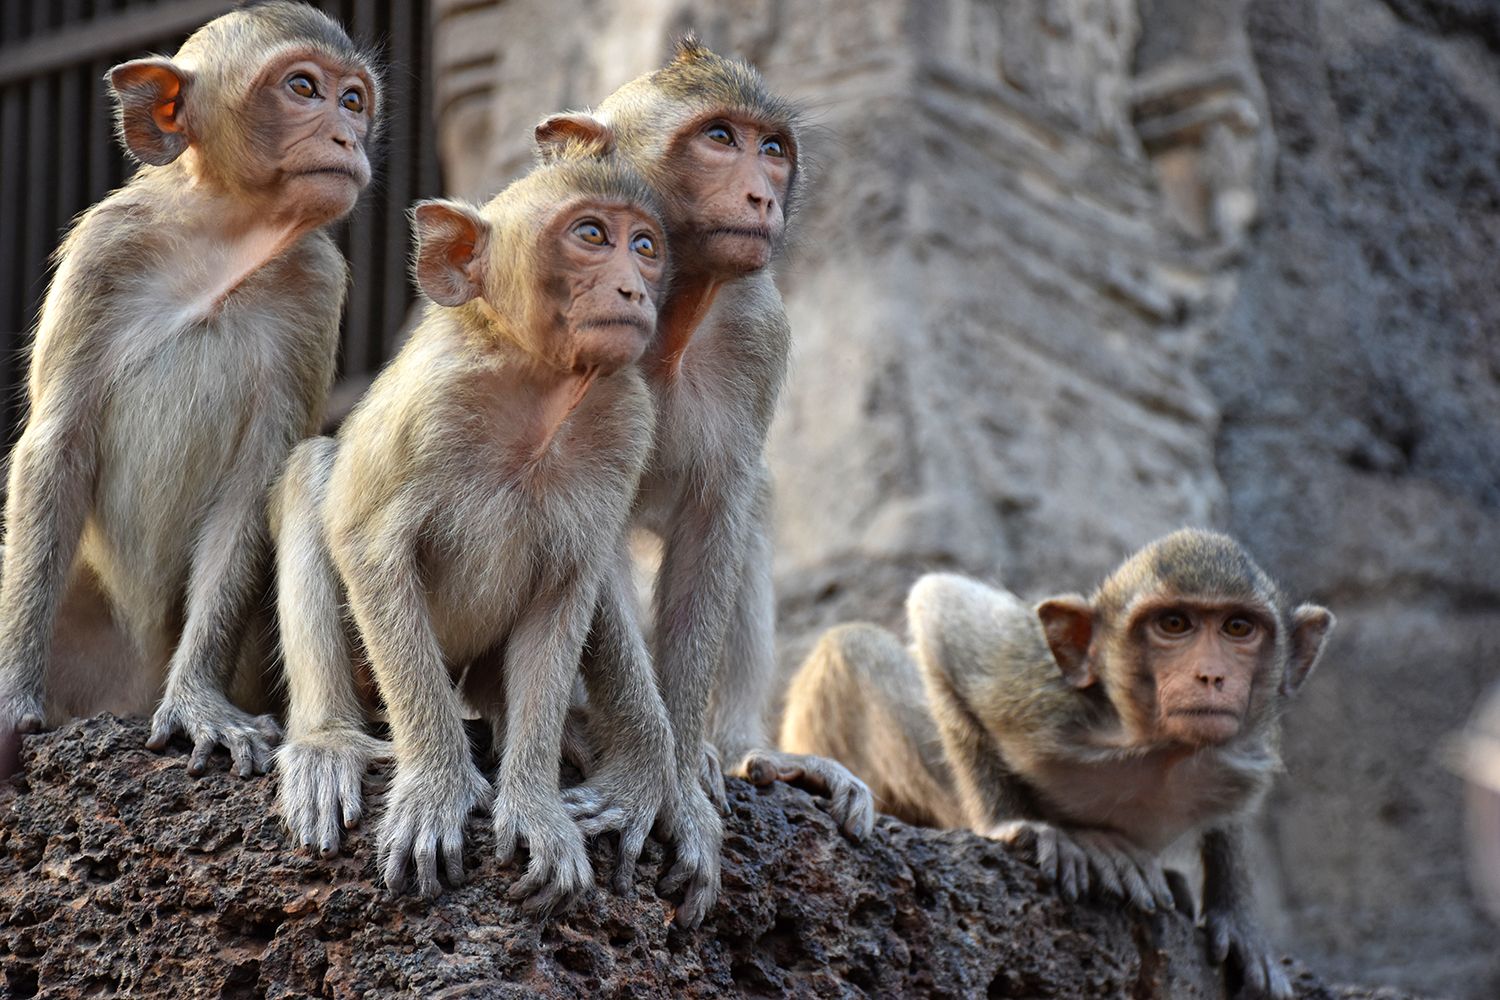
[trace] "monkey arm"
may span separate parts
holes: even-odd
[[[1276,955],[1265,942],[1252,913],[1250,880],[1246,861],[1245,830],[1241,822],[1231,822],[1204,832],[1201,843],[1203,870],[1203,909],[1210,958],[1217,964],[1230,959],[1243,975],[1245,996],[1273,1000],[1291,1000],[1292,989]]]
[[[86,392],[50,394],[32,416],[12,453],[5,510],[4,584],[0,586],[0,743],[8,740],[7,730],[31,731],[42,726],[45,671],[53,626],[87,514],[97,459],[92,428],[98,424],[93,401]],[[8,773],[6,760],[0,759],[0,775]]]
[[[766,749],[770,744],[765,729],[765,716],[775,679],[774,636],[774,593],[772,584],[771,489],[768,470],[762,464],[757,470],[753,501],[749,508],[742,568],[720,656],[721,663],[708,711],[707,735],[726,764],[734,768],[751,751]]]

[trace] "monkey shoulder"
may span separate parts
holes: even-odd
[[[1030,606],[1008,591],[965,576],[949,573],[932,573],[920,578],[907,595],[906,610],[914,641],[942,658],[955,657],[988,663],[996,670],[1019,670],[1047,657],[1047,650],[1040,624]]]

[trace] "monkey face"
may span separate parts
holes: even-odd
[[[541,286],[560,327],[558,364],[567,370],[608,374],[639,359],[655,329],[657,304],[666,265],[665,241],[656,218],[632,203],[583,199],[570,203],[554,214],[543,234],[543,245],[551,250]]]
[[[681,131],[668,157],[672,194],[669,224],[688,268],[732,275],[748,273],[769,266],[784,236],[786,202],[795,174],[796,145],[786,129],[742,115],[720,114],[698,120]]]
[[[365,144],[374,120],[375,87],[366,67],[345,62],[311,47],[273,60],[255,80],[246,116],[256,141],[254,154],[235,166],[248,188],[271,193],[279,210],[294,213],[301,221],[323,223],[349,212],[371,176]]]
[[[1275,644],[1275,617],[1267,609],[1241,604],[1210,604],[1195,602],[1172,602],[1144,611],[1132,632],[1141,646],[1142,661],[1147,664],[1156,689],[1156,734],[1163,740],[1195,746],[1221,745],[1238,735],[1251,713],[1253,694],[1262,681]]]

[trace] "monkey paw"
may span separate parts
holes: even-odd
[[[716,746],[711,741],[703,740],[703,755],[700,767],[700,780],[706,793],[722,815],[728,815],[730,811],[720,754]]]
[[[273,751],[281,736],[280,727],[271,715],[253,716],[236,707],[221,695],[182,695],[169,689],[152,719],[152,731],[146,745],[150,749],[159,751],[165,748],[174,734],[183,733],[194,744],[188,767],[190,775],[201,775],[206,771],[210,755],[219,746],[225,747],[231,755],[231,770],[241,777],[267,773],[271,769]]]
[[[0,781],[19,771],[19,736],[39,732],[43,727],[44,714],[41,698],[30,695],[0,695]]]
[[[585,783],[565,790],[562,795],[564,806],[584,837],[589,838],[612,832],[619,834],[618,858],[612,885],[616,894],[627,895],[632,891],[634,870],[645,841],[669,794],[656,769],[636,766],[598,774]]]
[[[404,768],[398,763],[378,832],[378,866],[386,885],[393,893],[405,887],[408,862],[415,868],[415,888],[420,895],[434,897],[442,890],[437,866],[441,855],[444,875],[451,886],[463,882],[463,830],[468,815],[490,790],[487,781],[466,755],[456,766],[420,769]]]
[[[1093,892],[1125,900],[1147,912],[1171,908],[1175,903],[1164,873],[1156,859],[1117,834],[1098,830],[1069,831],[1042,821],[1015,820],[1001,823],[988,832],[987,836],[1019,848],[1030,849],[1044,879],[1055,886],[1065,899],[1075,901]]]
[[[767,750],[751,751],[738,768],[753,784],[764,786],[776,781],[786,782],[828,799],[827,811],[847,834],[856,840],[866,838],[873,828],[875,813],[872,794],[865,783],[837,761],[822,757]]]
[[[689,778],[683,781],[684,793],[667,824],[667,834],[675,849],[675,863],[658,884],[659,895],[670,896],[682,892],[682,903],[676,908],[675,923],[689,929],[699,926],[715,902],[720,888],[720,852],[723,835],[722,817],[698,782]]]
[[[1210,909],[1204,915],[1209,960],[1221,965],[1227,961],[1239,970],[1243,982],[1238,996],[1254,1000],[1291,1000],[1293,993],[1290,982],[1277,957],[1265,944],[1250,918],[1232,910]]]
[[[543,915],[572,906],[592,886],[593,876],[582,832],[558,803],[542,803],[518,800],[502,793],[496,796],[493,808],[497,856],[505,863],[513,858],[520,841],[525,841],[530,858],[526,873],[508,892],[509,899],[522,901],[525,911]]]
[[[391,746],[356,729],[324,729],[286,741],[274,752],[279,781],[279,808],[291,834],[301,846],[325,857],[338,853],[341,837],[340,828],[354,828],[363,816],[362,780],[372,761],[391,756]]]

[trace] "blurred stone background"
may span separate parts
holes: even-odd
[[[1184,523],[1232,531],[1297,595],[1330,604],[1342,621],[1327,658],[1290,718],[1286,775],[1264,814],[1264,904],[1278,942],[1325,974],[1472,998],[1500,996],[1500,949],[1465,880],[1459,783],[1445,767],[1445,738],[1460,727],[1500,658],[1500,4],[1492,0],[629,0],[442,0],[433,5],[439,148],[450,192],[482,199],[529,166],[529,126],[557,108],[586,106],[666,58],[672,33],[694,27],[712,46],[755,61],[773,86],[805,100],[817,129],[804,143],[813,162],[794,247],[778,272],[795,331],[794,370],[774,433],[782,667],[791,670],[821,627],[858,617],[900,626],[900,600],[917,572],[942,566],[997,579],[1028,595],[1089,586],[1129,550]]]

